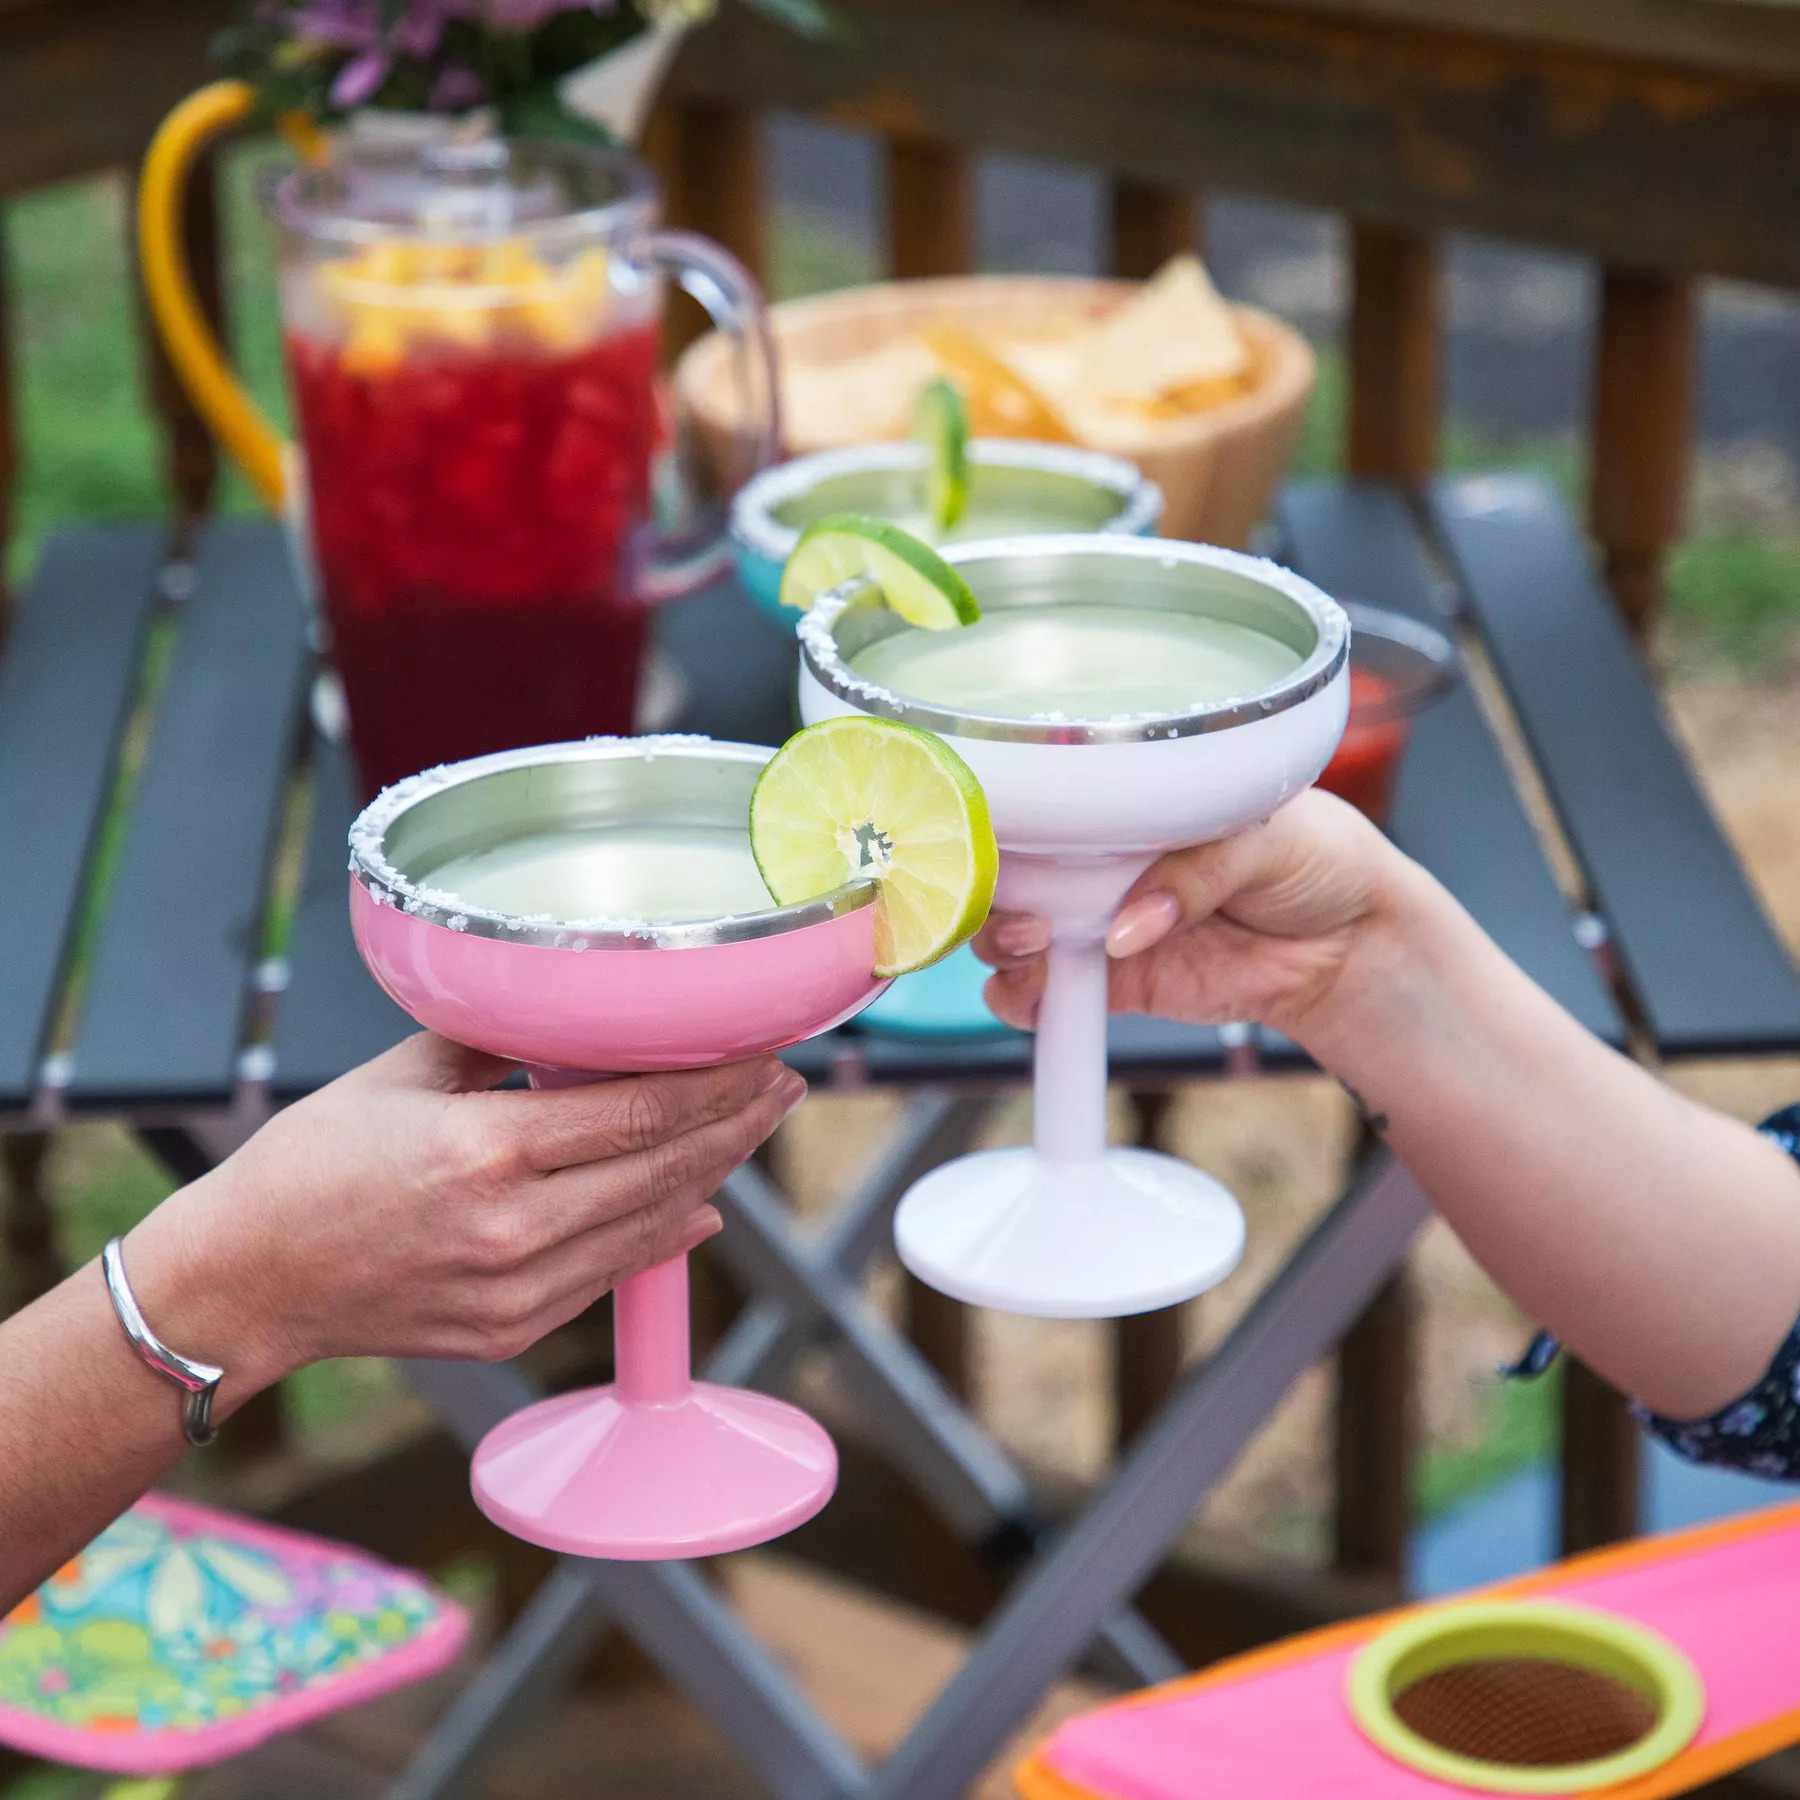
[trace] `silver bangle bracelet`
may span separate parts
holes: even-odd
[[[114,1311],[135,1352],[146,1365],[183,1390],[186,1396],[182,1419],[183,1435],[192,1446],[203,1447],[213,1442],[217,1434],[211,1418],[214,1397],[225,1370],[184,1356],[166,1347],[143,1318],[123,1267],[122,1242],[117,1236],[106,1243],[101,1253],[105,1282]]]

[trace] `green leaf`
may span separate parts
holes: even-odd
[[[579,11],[563,14],[548,21],[530,41],[531,68],[537,80],[551,80],[573,71],[622,47],[643,32],[646,23],[632,4],[622,4],[607,14]]]
[[[497,103],[501,128],[507,135],[592,143],[613,146],[618,142],[613,135],[594,122],[571,112],[563,105],[553,85],[546,84],[506,96]]]

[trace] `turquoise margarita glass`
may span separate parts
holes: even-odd
[[[927,452],[922,445],[906,441],[880,442],[825,451],[783,463],[752,479],[740,490],[732,506],[730,528],[740,578],[747,593],[769,615],[792,628],[800,615],[777,602],[781,570],[805,525],[829,514],[851,512],[887,520],[928,541],[958,542],[1050,532],[1148,534],[1155,530],[1164,504],[1161,490],[1127,461],[1073,446],[1013,440],[977,439],[969,443],[969,497],[963,519],[939,541],[926,516],[924,495]]]
[[[734,501],[730,526],[741,583],[759,608],[791,629],[801,615],[777,601],[781,570],[805,525],[830,513],[855,512],[882,518],[930,540],[924,505],[926,449],[916,442],[887,441],[820,452],[779,465],[750,480]],[[1163,492],[1127,461],[1073,446],[1001,439],[976,439],[969,444],[970,486],[965,516],[943,540],[957,542],[1050,532],[1144,535],[1154,532],[1162,513]],[[966,946],[936,965],[898,980],[859,1017],[858,1026],[899,1035],[936,1038],[994,1034],[1005,1030],[981,999],[986,970]]]

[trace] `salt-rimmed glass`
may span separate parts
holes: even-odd
[[[650,918],[561,919],[476,906],[430,879],[454,860],[543,834],[646,825],[746,832],[751,789],[772,750],[687,737],[598,740],[507,752],[430,772],[389,790],[360,817],[351,836],[351,915],[359,950],[382,987],[417,1021],[459,1042],[529,1065],[534,1086],[568,1086],[629,1072],[680,1069],[738,1060],[785,1046],[841,1023],[876,996],[873,884],[861,880],[804,905],[669,922]],[[801,1411],[768,1397],[691,1379],[685,1256],[621,1282],[615,1290],[615,1382],[529,1406],[490,1431],[474,1455],[470,1477],[477,1504],[507,1531],[564,1553],[630,1559],[709,1555],[763,1541],[804,1521],[830,1497],[837,1467],[829,1437]]]
[[[1063,716],[1052,693],[1035,718],[969,712],[924,701],[860,677],[853,666],[860,650],[909,628],[862,583],[823,597],[801,624],[800,709],[806,722],[866,711],[943,735],[983,783],[1001,853],[996,906],[1042,914],[1052,927],[1048,979],[1036,1025],[1033,1147],[966,1155],[923,1178],[902,1201],[895,1228],[900,1259],[925,1282],[969,1303],[1046,1316],[1112,1317],[1178,1303],[1220,1280],[1242,1254],[1243,1215],[1220,1183],[1172,1157],[1106,1146],[1107,922],[1129,886],[1161,853],[1226,835],[1263,817],[1318,776],[1344,728],[1350,626],[1338,604],[1288,569],[1233,552],[1185,543],[1097,536],[1001,539],[944,551],[975,592],[985,617],[1013,608],[1114,605],[1212,618],[1280,640],[1294,656],[1291,668],[1262,688],[1177,711],[1097,718]]]

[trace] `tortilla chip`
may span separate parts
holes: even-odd
[[[783,435],[791,451],[797,454],[847,444],[908,436],[917,392],[939,372],[938,358],[919,338],[911,335],[892,341],[868,353],[829,362],[797,361],[784,357],[782,369]]]
[[[1200,397],[1218,390],[1212,385],[1234,381],[1245,373],[1249,354],[1226,302],[1218,294],[1198,259],[1186,254],[1173,259],[1133,297],[1097,324],[1083,347],[1075,379],[1083,394],[1112,403],[1153,403],[1183,392]]]
[[[962,329],[944,322],[923,328],[920,334],[946,372],[962,384],[967,401],[971,428],[976,435],[1032,439],[1040,441],[1071,442],[1074,438],[1058,407],[1005,356]]]
[[[952,377],[964,391],[974,435],[1078,443],[1129,454],[1134,446],[1178,430],[1183,421],[1242,397],[1258,384],[1257,358],[1196,257],[1176,257],[1121,305],[1097,319],[1085,308],[1055,303],[976,327],[944,317],[861,354],[829,362],[783,362],[785,441],[795,455],[842,444],[906,437],[919,391],[938,374]]]

